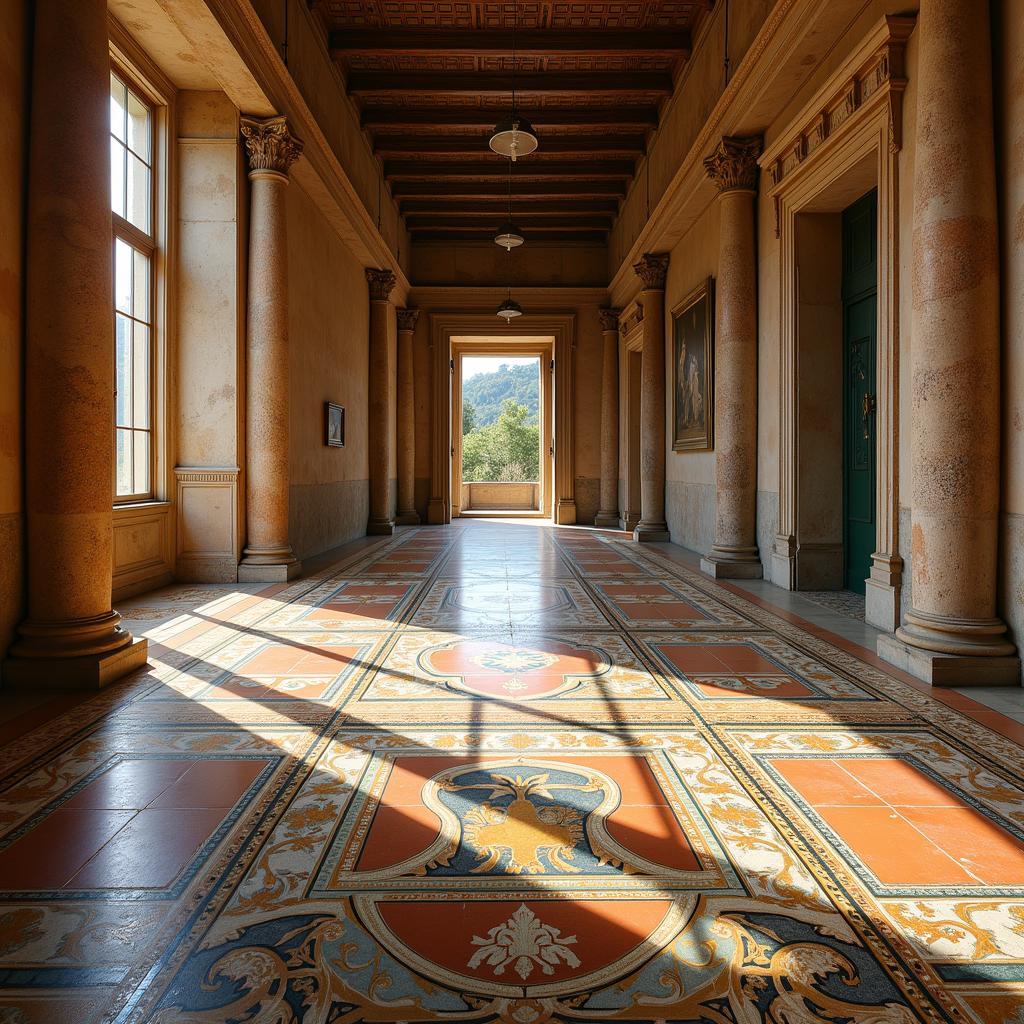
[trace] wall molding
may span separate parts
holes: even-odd
[[[891,632],[899,625],[903,564],[899,551],[899,151],[902,111],[893,114],[893,105],[901,105],[906,79],[902,77],[904,48],[915,23],[912,18],[883,18],[759,159],[775,182],[768,191],[775,205],[780,252],[779,465],[779,527],[767,566],[772,583],[795,590],[800,546],[798,506],[799,389],[796,218],[801,212],[838,211],[857,196],[829,196],[846,179],[859,181],[870,163],[871,183],[878,191],[878,248],[876,461],[876,547],[867,584],[867,622]],[[837,127],[821,112],[840,108],[844,111]],[[874,82],[866,96],[861,86],[866,79]],[[829,121],[829,129],[819,132],[819,127]],[[818,137],[811,146],[808,135]]]
[[[175,470],[178,514],[176,536],[176,578],[181,581],[198,582],[236,582],[240,552],[238,521],[240,471],[238,467],[189,467],[177,466]]]

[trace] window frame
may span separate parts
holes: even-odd
[[[119,239],[146,256],[149,263],[149,418],[147,430],[149,437],[148,467],[149,477],[147,490],[123,495],[117,495],[117,434],[116,396],[111,425],[114,447],[111,469],[112,502],[115,508],[169,501],[168,456],[170,450],[169,382],[171,309],[169,301],[173,212],[171,208],[172,150],[170,132],[174,122],[173,109],[174,88],[115,20],[110,19],[110,70],[149,109],[151,130],[149,209],[149,233],[138,228],[111,208],[111,251],[113,255]],[[111,308],[116,328],[116,270],[114,266],[111,281]],[[116,353],[116,334],[112,334],[111,343]]]

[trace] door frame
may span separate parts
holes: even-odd
[[[526,341],[497,344],[489,340],[463,340],[452,342],[451,393],[452,425],[451,514],[454,519],[464,514],[461,505],[462,468],[462,360],[467,355],[503,357],[529,356],[539,358],[539,386],[540,436],[539,440],[540,492],[537,510],[502,511],[502,518],[553,518],[553,443],[551,422],[553,418],[552,383],[551,363],[554,357],[554,340],[550,338],[538,338]]]
[[[900,555],[899,506],[899,154],[902,147],[902,103],[905,86],[905,49],[916,20],[911,16],[882,18],[758,160],[769,182],[763,210],[779,244],[779,404],[778,525],[766,569],[772,582],[787,589],[796,589],[798,546],[798,310],[795,223],[799,212],[838,212],[872,188],[878,191],[877,395],[876,422],[876,538],[870,577],[866,582],[866,621],[892,633],[899,624],[902,595],[903,560]]]
[[[576,315],[572,313],[524,314],[511,325],[498,323],[492,311],[471,313],[436,312],[430,314],[430,354],[432,370],[431,437],[431,486],[427,521],[431,524],[448,524],[452,520],[451,487],[454,452],[451,389],[453,339],[457,337],[520,338],[552,338],[554,352],[552,434],[554,457],[552,494],[553,522],[557,525],[570,525],[576,522],[574,438],[574,376]]]

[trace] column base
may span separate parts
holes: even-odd
[[[1004,686],[1020,686],[1021,662],[1017,656],[954,655],[923,649],[906,642],[898,633],[894,635],[885,633],[878,636],[876,649],[879,656],[901,670],[935,687]]]
[[[711,552],[700,559],[700,570],[704,574],[716,579],[763,579],[763,567],[756,548],[724,551],[714,548]]]
[[[632,533],[640,521],[639,513],[631,512],[626,512],[618,521],[618,526],[620,530]]]
[[[104,653],[71,658],[61,657],[11,657],[5,660],[3,670],[5,687],[47,689],[97,690],[146,665],[148,653],[148,641],[143,638],[136,639],[129,636],[129,642],[115,650]]]
[[[604,528],[610,528],[614,529],[619,528],[620,522],[617,511],[599,511],[595,517],[594,523],[595,527]]]
[[[421,519],[417,511],[413,510],[401,511],[396,515],[395,525],[421,525]]]
[[[670,541],[670,535],[666,522],[649,523],[641,520],[636,526],[633,532],[633,540],[640,543],[663,542]]]
[[[295,557],[290,548],[271,552],[251,551],[247,548],[243,553],[243,558],[238,567],[237,580],[241,583],[269,583],[286,582],[301,574],[301,562]]]
[[[395,521],[388,519],[383,520],[370,520],[367,525],[367,535],[376,536],[388,536],[393,535],[395,527]]]

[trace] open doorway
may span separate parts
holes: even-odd
[[[503,338],[499,349],[491,338],[452,338],[452,485],[451,504],[453,516],[515,516],[548,517],[552,515],[552,400],[551,377],[552,345],[549,339]]]

